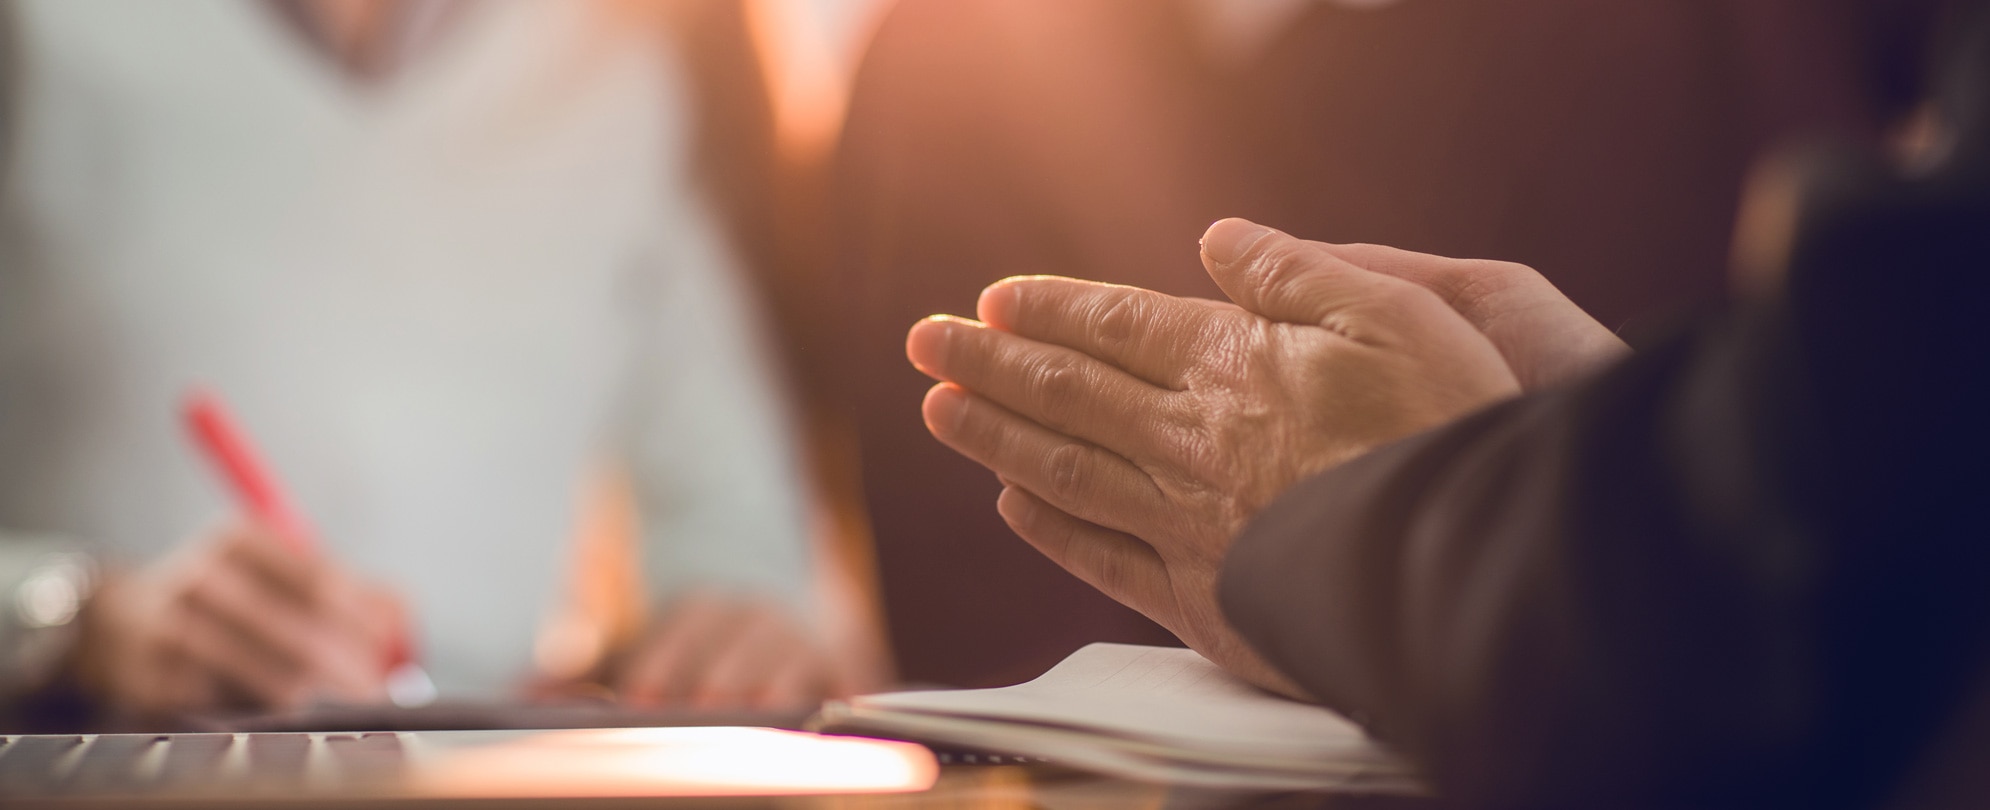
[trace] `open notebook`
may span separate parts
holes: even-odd
[[[1032,682],[991,689],[883,693],[828,704],[817,718],[817,728],[836,733],[857,733],[1049,761],[1133,778],[1209,787],[1283,789],[1325,788],[1383,792],[1421,792],[1406,764],[1371,741],[1360,728],[1330,710],[1273,696],[1235,679],[1191,650],[1102,643],[1085,646]]]

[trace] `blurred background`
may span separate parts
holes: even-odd
[[[1631,341],[1721,297],[1736,200],[1752,156],[1799,130],[1872,141],[1917,88],[1850,80],[1895,57],[1923,4],[1525,0],[572,0],[18,0],[5,4],[5,202],[0,217],[0,542],[13,582],[41,582],[51,559],[86,559],[69,615],[20,627],[8,679],[16,704],[96,714],[383,699],[367,657],[383,634],[410,637],[445,699],[609,697],[645,705],[780,706],[904,682],[978,686],[1023,680],[1089,641],[1172,642],[1166,633],[1045,562],[1000,523],[993,477],[930,439],[917,414],[928,381],[903,361],[904,330],[931,312],[970,313],[979,288],[1008,274],[1057,273],[1214,298],[1194,242],[1212,220],[1244,215],[1300,236],[1529,263]],[[318,535],[316,554],[282,557],[176,425],[178,402],[195,386],[227,398]]]

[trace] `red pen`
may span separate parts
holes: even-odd
[[[291,504],[276,479],[220,400],[210,392],[196,389],[184,401],[183,416],[194,443],[216,468],[251,514],[274,529],[281,541],[293,552],[308,557],[318,554],[317,541],[307,522]],[[388,667],[387,690],[391,700],[401,706],[419,706],[434,701],[436,689],[428,674],[414,661],[411,643],[404,633],[391,640],[386,658]]]

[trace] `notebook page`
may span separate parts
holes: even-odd
[[[1358,727],[1328,709],[1275,697],[1237,680],[1191,650],[1102,643],[1085,646],[1035,680],[1014,686],[991,689],[907,692],[863,696],[850,701],[856,707],[1038,723],[1138,738],[1191,750],[1203,749],[1302,760],[1376,756],[1373,745]]]

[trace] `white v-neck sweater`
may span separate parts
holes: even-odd
[[[733,258],[690,180],[686,93],[666,43],[602,24],[603,3],[487,1],[384,84],[355,85],[259,4],[245,0],[29,0],[18,5],[20,85],[0,285],[0,526],[78,536],[136,561],[155,557],[228,512],[232,503],[181,435],[175,407],[189,384],[206,383],[228,398],[338,559],[401,585],[412,599],[428,664],[447,694],[477,694],[511,685],[528,667],[533,635],[561,583],[580,479],[602,457],[626,458],[638,476],[650,594],[661,599],[691,584],[772,589],[803,603],[809,561],[794,443]]]

